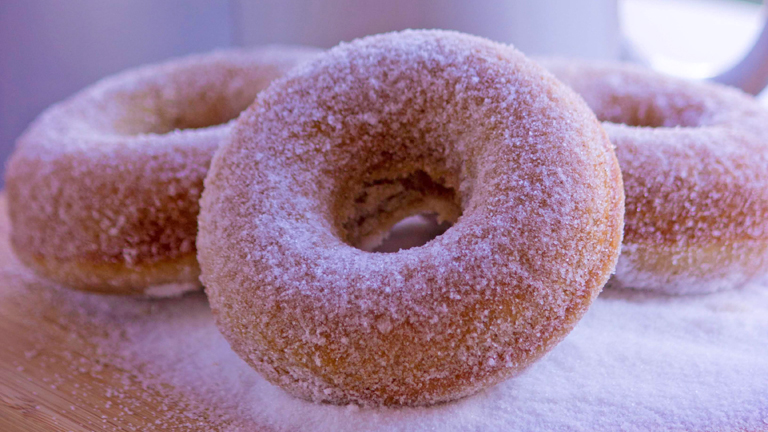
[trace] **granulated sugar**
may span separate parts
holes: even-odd
[[[550,353],[520,376],[464,400],[430,408],[378,409],[313,404],[293,398],[264,380],[233,353],[214,325],[205,296],[197,292],[178,299],[145,300],[84,294],[56,288],[18,269],[19,264],[3,258],[1,303],[15,307],[31,323],[58,328],[65,336],[59,344],[72,352],[59,358],[58,372],[45,382],[61,390],[72,386],[82,404],[102,397],[106,405],[113,404],[109,430],[136,430],[130,426],[119,426],[139,409],[143,418],[157,418],[156,430],[295,431],[497,431],[566,430],[605,431],[718,430],[768,430],[768,285],[752,285],[744,289],[702,296],[671,297],[616,290],[604,291],[572,333]],[[24,353],[15,366],[22,375],[39,356],[35,350]],[[108,369],[120,371],[125,377],[105,390],[102,378]],[[95,344],[96,355],[71,342],[81,338]],[[76,375],[89,374],[98,380],[78,386]],[[32,328],[25,338],[36,340],[39,329]]]
[[[170,386],[208,404],[215,411],[281,431],[305,430],[322,431],[400,430],[404,431],[617,430],[761,430],[768,425],[768,287],[752,285],[746,289],[706,296],[678,298],[612,291],[604,292],[573,332],[556,349],[517,379],[509,380],[475,396],[457,402],[429,408],[369,409],[314,404],[293,398],[261,378],[231,351],[216,329],[203,295],[192,295],[175,302],[162,302],[148,314],[122,323],[114,332],[124,336],[104,343],[114,344],[121,361],[134,368],[150,387]]]

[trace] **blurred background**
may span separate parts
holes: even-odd
[[[636,61],[669,73],[701,79],[721,73],[740,61],[756,42],[763,27],[764,15],[759,1],[729,0],[319,0],[114,0],[0,0],[0,161],[6,161],[15,140],[41,111],[102,77],[135,66],[190,53],[225,47],[278,43],[309,44],[324,47],[367,34],[406,28],[453,28],[513,44],[528,54]]]

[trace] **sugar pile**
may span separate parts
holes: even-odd
[[[431,408],[367,409],[314,404],[297,400],[265,381],[234,354],[216,328],[204,295],[197,293],[169,300],[140,300],[84,294],[53,287],[19,274],[15,264],[2,272],[3,290],[24,285],[12,297],[31,310],[42,309],[40,297],[50,297],[46,302],[55,305],[55,312],[46,311],[45,321],[68,323],[64,328],[94,342],[105,359],[94,359],[99,368],[110,363],[129,374],[137,387],[162,395],[167,400],[187,399],[183,413],[190,430],[200,430],[351,431],[402,431],[627,430],[767,430],[768,422],[768,286],[754,284],[740,290],[701,296],[674,297],[609,290],[602,293],[572,333],[550,353],[519,377],[464,400]],[[158,399],[156,417],[168,417],[162,399]],[[131,389],[115,388],[106,393],[122,394]],[[178,420],[165,420],[160,425],[177,425]],[[72,368],[83,368],[74,359]]]
[[[464,400],[431,408],[373,409],[319,405],[294,399],[261,378],[231,351],[214,325],[204,296],[195,295],[158,304],[149,314],[125,320],[113,331],[121,337],[103,342],[114,346],[121,361],[141,371],[148,387],[171,386],[232,417],[278,430],[349,431],[376,430],[398,431],[625,430],[760,430],[768,427],[768,287],[755,285],[742,290],[697,297],[674,297],[605,291],[572,333],[555,350],[521,376]]]

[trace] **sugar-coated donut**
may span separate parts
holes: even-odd
[[[232,120],[255,99],[257,93],[300,61],[307,59],[316,51],[308,48],[275,46],[251,50],[232,50],[192,56],[131,70],[103,80],[43,112],[17,141],[17,148],[9,162],[6,176],[14,251],[24,263],[42,275],[69,287],[106,293],[161,295],[199,287],[195,240],[202,183],[215,149],[229,132]]]
[[[768,273],[768,111],[753,98],[735,89],[712,83],[691,82],[666,76],[634,66],[545,59],[545,66],[584,97],[604,126],[616,149],[624,180],[626,199],[624,246],[611,285],[659,291],[676,294],[700,293],[738,287]]]
[[[623,224],[623,191],[618,164],[604,130],[581,98],[513,48],[473,36],[443,31],[408,31],[367,37],[335,48],[273,83],[238,120],[229,139],[216,154],[202,194],[198,253],[204,282],[218,326],[236,353],[269,380],[294,395],[314,401],[376,405],[427,405],[460,398],[519,373],[558,343],[574,326],[606,282],[618,256]],[[397,220],[426,211],[456,223],[443,234],[421,246],[392,253],[365,252],[358,247],[378,241]]]

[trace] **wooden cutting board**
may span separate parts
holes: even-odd
[[[5,197],[0,193],[0,432],[33,431],[270,431],[269,423],[286,431],[324,421],[330,418],[349,429],[361,417],[334,409],[293,400],[271,388],[233,354],[213,326],[208,305],[202,292],[178,299],[146,300],[84,294],[58,287],[29,273],[14,257],[8,243],[9,227]],[[603,333],[606,324],[626,329],[636,335],[660,330],[623,322],[623,312],[669,310],[657,316],[674,324],[678,311],[687,321],[671,344],[659,345],[653,333],[646,339],[660,351],[638,351],[648,359],[675,352],[675,345],[691,343],[691,334],[717,330],[718,319],[742,320],[748,338],[739,345],[748,349],[734,354],[738,362],[726,364],[750,365],[756,384],[750,386],[750,411],[728,405],[715,418],[727,427],[701,427],[705,430],[768,431],[768,373],[768,347],[752,349],[754,344],[765,344],[768,327],[768,290],[751,290],[747,297],[757,299],[754,307],[738,293],[727,296],[692,299],[624,298],[625,294],[604,292],[579,326],[558,348],[524,375],[460,403],[425,409],[412,419],[389,419],[374,413],[382,431],[396,424],[400,430],[411,430],[409,421],[420,422],[419,430],[445,430],[439,425],[455,425],[460,415],[472,422],[503,414],[510,419],[501,422],[505,431],[519,424],[516,420],[526,414],[533,425],[543,414],[530,410],[517,412],[526,396],[543,397],[542,411],[553,406],[566,417],[579,417],[579,397],[559,391],[566,381],[584,379],[585,372],[594,371],[584,382],[586,388],[597,376],[616,386],[635,387],[626,395],[650,391],[643,378],[666,369],[645,369],[644,359],[636,359],[620,349],[623,332]],[[196,376],[170,379],[175,365],[188,360],[169,349],[164,357],[165,342],[183,337],[188,331],[197,347],[219,352],[210,363],[201,363],[199,384]],[[699,375],[685,373],[702,365],[668,365],[679,368],[682,392],[707,393],[694,385]],[[123,341],[143,341],[132,348],[141,359],[157,360],[155,367],[138,367],[124,358]],[[608,408],[602,412],[608,417],[615,416],[618,422],[588,430],[639,430],[636,424],[621,424],[623,411]],[[267,394],[252,399],[233,401],[232,387],[249,380],[255,392]],[[629,373],[609,367],[604,358],[623,355],[638,370]],[[698,345],[684,361],[695,363],[696,356],[707,356],[707,345]],[[665,421],[652,430],[691,430]],[[698,303],[710,316],[691,315],[691,303]],[[624,407],[643,409],[643,399],[627,402]],[[502,410],[493,398],[505,396],[510,403]],[[724,372],[743,379],[738,366]],[[471,411],[484,404],[492,407],[487,412]],[[709,389],[716,394],[718,382],[715,376]],[[755,402],[764,396],[766,403],[755,410]],[[221,396],[218,400],[200,397],[213,394]],[[581,371],[576,361],[581,355],[584,359]],[[743,362],[744,351],[755,357]],[[194,383],[184,389],[173,383]],[[579,384],[565,384],[579,393]],[[271,403],[271,399],[282,399],[284,405]],[[607,399],[595,403],[599,411]],[[198,372],[187,365],[179,370]],[[154,377],[158,370],[172,373]],[[646,410],[652,417],[664,414]],[[274,413],[285,405],[285,413]],[[730,341],[729,334],[718,343]],[[151,334],[155,329],[164,339]],[[669,333],[665,322],[660,328]],[[431,429],[423,425],[438,424]]]
[[[29,273],[13,255],[8,242],[9,230],[5,195],[0,195],[0,432],[70,431],[139,431],[162,430],[187,431],[212,431],[227,430],[228,421],[215,421],[199,411],[191,417],[185,408],[190,405],[181,392],[163,392],[142,385],[135,370],[124,369],[112,362],[109,353],[104,353],[92,340],[103,336],[103,329],[83,327],[77,317],[79,312],[61,296],[61,290]]]

